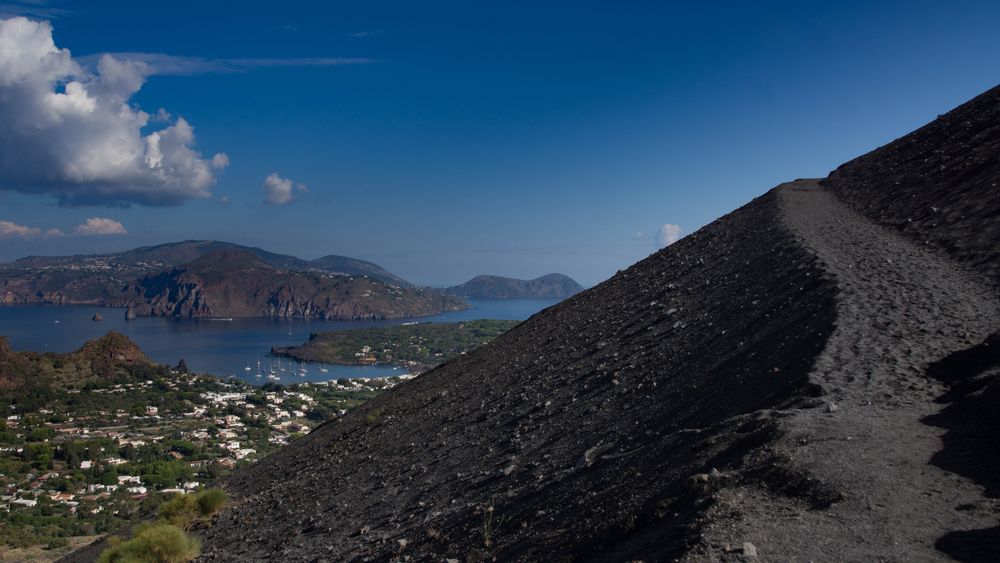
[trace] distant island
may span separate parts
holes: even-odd
[[[312,261],[220,241],[183,241],[110,254],[81,256],[27,257],[8,264],[0,264],[0,304],[86,304],[127,308],[129,318],[141,316],[184,317],[284,317],[342,319],[378,319],[423,316],[467,308],[467,304],[453,296],[437,290],[419,288],[373,263],[347,257],[331,255]]]
[[[393,274],[377,264],[359,259],[334,255],[325,256],[311,261],[288,255],[275,253],[256,247],[250,247],[228,242],[208,240],[188,240],[141,247],[117,253],[88,255],[58,256],[29,256],[10,263],[0,264],[0,274],[5,270],[27,269],[52,271],[67,270],[101,271],[158,270],[188,263],[208,254],[224,251],[241,251],[250,253],[277,269],[300,271],[317,271],[354,276],[368,276],[393,285],[409,286],[413,284]]]
[[[423,323],[319,333],[311,335],[309,341],[300,346],[272,348],[272,354],[300,360],[347,365],[361,365],[379,363],[394,365],[406,368],[412,372],[421,372],[432,368],[455,357],[480,347],[517,325],[520,321],[494,320],[476,320],[456,323]]]
[[[530,280],[526,280],[490,275],[480,275],[462,284],[446,288],[444,292],[458,297],[478,299],[502,299],[535,298],[564,299],[583,291],[584,287],[564,274],[553,273]]]

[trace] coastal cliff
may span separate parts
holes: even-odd
[[[460,300],[435,291],[396,287],[372,278],[313,272],[290,271],[277,269],[250,253],[236,250],[210,253],[181,267],[143,277],[127,285],[123,296],[114,304],[127,308],[133,316],[179,317],[285,317],[357,320],[424,316],[468,307]]]

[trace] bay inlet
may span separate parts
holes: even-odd
[[[505,300],[468,300],[472,308],[427,317],[361,321],[253,318],[211,319],[145,318],[125,321],[125,310],[92,306],[14,305],[0,306],[0,337],[5,335],[14,349],[38,352],[69,352],[78,349],[85,341],[102,336],[112,330],[122,333],[137,343],[153,361],[173,366],[183,358],[191,371],[225,377],[233,376],[254,384],[266,383],[268,370],[280,361],[284,371],[278,371],[281,384],[349,378],[389,377],[407,372],[385,365],[357,366],[311,363],[301,365],[270,356],[271,347],[299,345],[305,342],[311,333],[417,322],[453,322],[476,319],[523,320],[559,301],[554,299],[509,299]],[[258,361],[264,374],[258,379]],[[100,315],[105,320],[93,321],[95,315]]]

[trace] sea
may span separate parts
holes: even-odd
[[[468,300],[472,308],[427,317],[366,321],[342,321],[310,319],[279,319],[257,318],[207,319],[145,318],[125,321],[125,309],[90,306],[0,305],[0,336],[6,336],[14,350],[63,353],[77,350],[87,340],[97,338],[113,330],[128,336],[154,361],[173,366],[183,359],[191,371],[226,377],[235,377],[256,385],[267,381],[266,374],[273,364],[281,368],[279,383],[317,382],[347,378],[378,378],[405,374],[405,370],[387,365],[347,366],[309,362],[301,366],[288,360],[270,356],[271,347],[299,345],[307,341],[311,333],[417,322],[452,322],[479,319],[523,320],[559,301],[551,299],[500,299],[496,300]],[[258,378],[258,361],[264,376]],[[100,315],[104,320],[94,321],[95,315]]]

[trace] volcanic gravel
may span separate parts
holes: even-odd
[[[760,556],[775,560],[865,560],[902,561],[948,559],[934,544],[951,531],[985,530],[996,525],[996,505],[975,481],[928,462],[942,449],[943,430],[924,421],[941,413],[941,404],[935,400],[947,391],[937,378],[928,377],[928,368],[957,351],[979,342],[1000,327],[1000,301],[985,279],[968,274],[953,263],[854,213],[814,182],[798,182],[779,188],[786,222],[836,279],[838,288],[836,327],[809,378],[824,387],[826,408],[800,410],[779,422],[780,438],[768,445],[768,456],[779,458],[784,471],[809,476],[808,488],[793,495],[753,481],[715,491],[715,504],[707,516],[702,545],[690,553],[690,559],[726,559],[725,546],[751,540]],[[982,549],[972,558],[989,560],[990,551]],[[754,456],[748,456],[745,466],[759,465]],[[815,494],[833,502],[816,504]]]
[[[821,390],[807,376],[835,324],[835,285],[782,221],[778,196],[770,193],[592,289],[535,316],[487,346],[405,384],[228,480],[235,502],[204,535],[203,560],[342,560],[410,556],[420,560],[501,558],[519,560],[665,558],[682,555],[697,531],[697,516],[709,503],[697,475],[724,470],[774,436],[774,408],[789,408]]]

